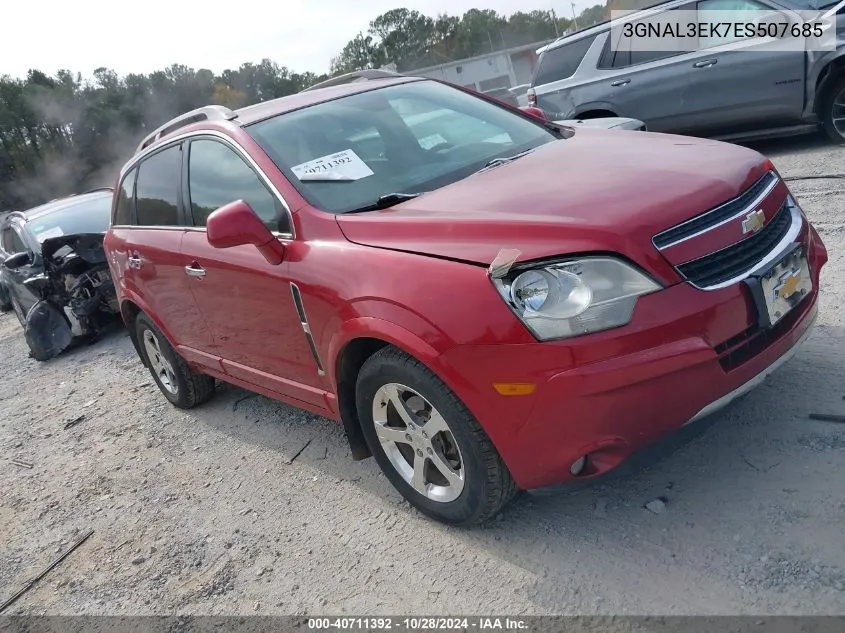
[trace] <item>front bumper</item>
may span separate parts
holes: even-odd
[[[809,335],[817,315],[819,272],[827,260],[826,248],[810,226],[801,235],[806,246],[814,289],[772,331],[757,331],[757,315],[749,289],[740,283],[714,291],[701,291],[684,282],[640,299],[629,326],[566,341],[510,346],[460,346],[442,355],[447,374],[474,378],[461,381],[457,392],[489,434],[520,489],[532,489],[597,477],[611,471],[636,452],[695,421],[712,414],[755,387],[793,355]],[[499,396],[490,385],[499,381],[537,385],[530,396]],[[570,471],[571,465],[586,454],[588,464],[576,478]]]

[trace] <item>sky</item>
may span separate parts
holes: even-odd
[[[0,41],[0,73],[23,78],[31,67],[52,75],[61,68],[91,76],[94,69],[105,65],[120,74],[147,73],[178,63],[197,69],[207,68],[215,72],[268,58],[297,72],[327,72],[332,58],[360,31],[365,31],[370,21],[387,10],[404,7],[432,16],[442,13],[458,16],[470,8],[491,9],[507,15],[519,10],[554,9],[560,17],[572,18],[571,0],[279,0],[266,0],[146,0],[136,3],[119,3],[101,0],[40,0],[36,12],[28,2],[5,2],[0,10],[0,23],[17,26],[4,29]],[[600,2],[596,0],[575,0],[575,13]]]

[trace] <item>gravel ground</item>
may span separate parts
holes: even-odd
[[[340,425],[224,384],[210,403],[189,413],[174,409],[159,395],[122,330],[44,364],[29,359],[14,315],[0,315],[0,540],[0,601],[10,596],[88,528],[94,535],[5,613],[10,614],[375,614],[444,614],[502,612],[514,614],[845,614],[845,425],[808,420],[809,412],[845,413],[845,322],[845,181],[793,182],[793,190],[827,243],[831,259],[824,273],[820,325],[800,353],[763,385],[666,458],[629,477],[556,496],[522,496],[489,527],[471,530],[448,528],[420,517],[394,491],[372,461],[352,463]],[[786,176],[845,172],[845,152],[811,138],[757,144]],[[13,458],[34,464],[31,470],[11,464]]]

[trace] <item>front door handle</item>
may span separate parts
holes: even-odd
[[[614,81],[611,84],[612,87],[619,87],[624,86],[630,83],[630,78]]]
[[[197,277],[203,277],[206,275],[206,271],[197,263],[193,263],[189,266],[185,266],[185,271],[188,276]]]
[[[695,68],[705,68],[713,66],[717,63],[718,59],[708,59],[710,60],[705,60],[694,63],[693,66]]]

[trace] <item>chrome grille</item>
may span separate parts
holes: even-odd
[[[689,281],[699,287],[705,288],[719,285],[735,278],[756,267],[779,243],[787,234],[792,224],[791,204],[787,200],[768,224],[756,234],[728,247],[687,263],[677,266],[677,270]]]
[[[664,249],[687,239],[693,236],[711,229],[725,222],[740,216],[750,208],[759,204],[774,188],[779,180],[775,172],[769,171],[739,196],[721,205],[657,235],[653,239],[654,246],[659,249]]]

